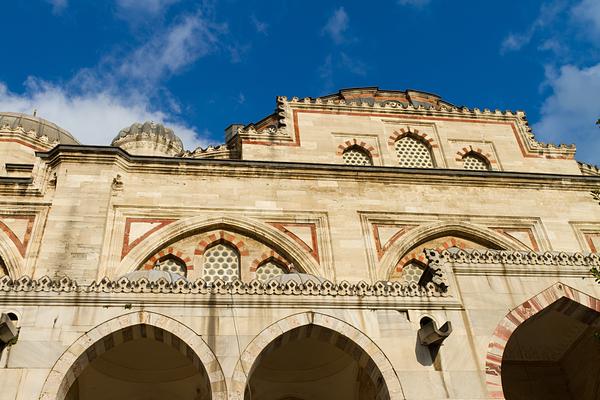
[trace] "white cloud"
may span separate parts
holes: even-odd
[[[502,54],[512,51],[517,51],[529,44],[536,33],[542,29],[552,25],[559,15],[566,9],[568,5],[566,0],[555,0],[542,4],[538,16],[527,29],[519,33],[509,33],[502,42],[500,50]]]
[[[405,5],[417,7],[422,7],[430,3],[431,0],[398,0],[398,4],[403,5]]]
[[[144,15],[158,15],[172,5],[180,1],[181,0],[116,0],[118,14],[123,17],[131,16],[131,14]]]
[[[130,79],[136,79],[144,81],[156,81],[167,75],[175,73],[216,49],[218,43],[217,36],[226,28],[221,25],[216,25],[203,18],[200,12],[183,17],[164,31],[157,34],[145,44],[135,50],[121,62],[118,71],[121,75]]]
[[[507,52],[520,50],[520,49],[528,44],[531,40],[534,31],[532,30],[527,31],[527,32],[519,34],[511,33],[506,36],[501,45],[501,53],[503,54]]]
[[[349,18],[346,12],[342,6],[336,10],[334,12],[328,20],[322,30],[322,33],[328,34],[335,43],[339,44],[345,41],[344,33],[348,28],[349,22]]]
[[[268,35],[268,24],[262,21],[258,20],[258,19],[254,14],[252,15],[251,16],[251,21],[256,31],[265,35]]]
[[[80,69],[70,80],[63,83],[50,82],[32,76],[25,82],[24,93],[14,93],[0,80],[0,111],[12,111],[30,113],[37,108],[39,116],[54,122],[68,130],[84,144],[95,144],[108,145],[121,129],[134,123],[149,120],[163,123],[172,128],[183,141],[186,148],[191,149],[208,142],[207,130],[200,131],[186,123],[178,116],[182,107],[164,85],[164,81],[173,75],[179,73],[202,57],[220,48],[219,36],[227,30],[226,26],[217,24],[199,11],[182,15],[169,25],[157,23],[149,39],[128,53],[105,55],[97,67]],[[148,0],[148,7],[163,8],[178,0]],[[141,6],[133,0],[117,0],[124,7]]]
[[[600,38],[600,1],[596,0],[583,0],[573,8],[572,11],[573,16],[578,20],[584,30],[598,38]]]
[[[59,14],[61,13],[67,8],[68,4],[68,0],[46,0],[48,3],[52,5],[52,10],[53,14]]]
[[[361,76],[365,76],[367,72],[367,68],[365,63],[358,59],[350,56],[344,52],[340,52],[340,67],[353,74]]]
[[[121,129],[135,122],[151,120],[157,122],[161,122],[172,128],[183,141],[186,148],[191,149],[207,143],[195,129],[181,122],[172,114],[153,110],[145,97],[137,96],[122,98],[114,95],[107,91],[101,92],[89,92],[74,94],[54,84],[30,78],[26,84],[26,90],[24,94],[17,94],[10,91],[4,83],[0,82],[0,110],[5,111],[22,112],[31,114],[34,109],[38,111],[37,115],[50,121],[68,130],[83,144],[91,144],[108,145]]]
[[[577,147],[577,159],[590,163],[600,164],[600,129],[594,124],[600,116],[600,63],[587,68],[581,68],[571,65],[566,65],[557,70],[548,67],[546,75],[546,84],[551,88],[552,93],[543,103],[540,121],[533,125],[534,130],[539,139],[552,142],[575,143]]]

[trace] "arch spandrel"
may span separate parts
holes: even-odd
[[[346,322],[335,317],[320,313],[310,311],[291,315],[280,320],[263,329],[247,346],[240,356],[233,372],[232,382],[230,388],[230,395],[232,399],[243,400],[247,384],[257,363],[265,350],[269,348],[276,340],[287,333],[302,327],[315,326],[324,328],[352,342],[354,346],[361,350],[378,370],[385,385],[386,391],[389,396],[383,397],[392,400],[401,400],[405,399],[398,376],[390,361],[376,343],[364,333]]]
[[[261,221],[238,216],[233,217],[225,216],[216,218],[194,217],[180,220],[169,225],[151,235],[129,252],[121,261],[111,277],[115,278],[121,276],[142,266],[146,260],[162,248],[176,241],[191,235],[214,229],[229,230],[253,237],[279,250],[286,255],[305,272],[332,280],[334,276],[333,271],[323,269],[314,258],[289,238],[273,227]]]
[[[377,280],[388,280],[393,274],[398,262],[412,249],[430,240],[446,235],[456,235],[458,236],[489,243],[499,249],[516,251],[521,250],[529,250],[510,240],[501,236],[500,234],[488,228],[464,222],[458,223],[449,223],[441,221],[434,223],[420,226],[410,230],[392,245],[384,254],[381,260],[379,269],[377,273]]]
[[[226,381],[219,363],[213,352],[200,336],[187,326],[171,318],[161,314],[144,311],[139,311],[126,314],[113,318],[98,325],[78,338],[57,360],[48,374],[39,397],[40,400],[63,400],[71,386],[91,362],[88,355],[93,353],[93,357],[99,356],[104,352],[109,351],[105,347],[103,340],[116,333],[124,330],[142,326],[152,326],[168,333],[184,344],[186,351],[192,351],[196,358],[199,367],[202,367],[206,374],[210,387],[210,395],[213,400],[227,400]]]
[[[501,373],[503,360],[506,348],[512,335],[522,324],[559,300],[565,298],[570,300],[597,312],[600,312],[600,300],[566,285],[561,282],[558,282],[535,296],[527,300],[508,313],[499,323],[493,333],[489,344],[485,362],[486,385],[489,397],[494,399],[503,400],[505,399]]]

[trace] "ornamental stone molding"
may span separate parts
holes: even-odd
[[[125,277],[115,280],[104,278],[89,285],[78,285],[76,281],[66,277],[54,280],[47,276],[36,279],[24,276],[14,280],[7,276],[2,276],[0,280],[0,292],[44,293],[73,293],[82,294],[115,293],[175,294],[222,295],[286,295],[309,296],[347,296],[370,297],[424,297],[431,298],[448,296],[447,292],[431,281],[422,287],[415,283],[406,284],[401,282],[381,281],[371,285],[363,281],[356,283],[350,283],[346,281],[335,283],[325,280],[321,284],[311,280],[303,283],[299,283],[295,281],[281,282],[274,280],[264,283],[257,280],[246,282],[239,280],[228,282],[218,279],[209,283],[202,279],[198,279],[192,282],[182,279],[172,282],[164,278],[153,281],[144,278],[132,281]]]
[[[569,266],[582,267],[586,268],[596,266],[600,266],[600,254],[596,253],[590,253],[586,254],[580,253],[552,252],[514,251],[485,250],[487,251],[471,250],[454,249],[450,250],[445,250],[439,253],[439,257],[448,262],[459,264],[493,264],[516,265],[557,266]]]

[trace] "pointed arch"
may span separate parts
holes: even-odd
[[[261,221],[239,216],[232,217],[228,216],[215,218],[193,217],[177,221],[154,233],[133,249],[122,259],[114,273],[115,278],[138,268],[150,257],[162,248],[184,237],[204,231],[217,230],[228,230],[252,237],[269,245],[298,266],[302,270],[307,273],[317,275],[332,280],[333,272],[329,270],[323,270],[311,255],[275,228]]]
[[[158,328],[167,332],[176,338],[170,345],[176,347],[188,357],[194,358],[194,363],[200,363],[202,367],[207,373],[212,399],[221,399],[227,398],[225,379],[220,365],[216,357],[210,348],[198,334],[188,327],[173,319],[164,315],[152,312],[142,311],[128,313],[103,322],[78,338],[57,360],[50,371],[44,383],[39,400],[64,400],[71,385],[91,362],[90,358],[94,359],[108,350],[104,340],[110,336],[125,329],[142,326],[150,326]],[[178,343],[183,342],[183,349]]]
[[[7,273],[11,279],[16,279],[24,275],[25,275],[24,264],[24,258],[20,254],[19,250],[14,243],[8,236],[4,235],[0,235],[0,257],[3,261],[6,268]]]
[[[241,355],[234,370],[231,386],[231,398],[243,399],[246,387],[253,369],[263,353],[274,341],[289,332],[302,327],[315,326],[325,328],[333,334],[340,336],[338,342],[345,342],[352,346],[355,352],[365,354],[369,360],[361,360],[372,365],[374,369],[373,373],[377,375],[383,384],[382,390],[386,391],[377,399],[403,400],[405,399],[398,376],[390,361],[380,348],[366,334],[344,321],[328,315],[314,312],[305,312],[288,316],[272,324],[259,333],[247,346]],[[334,341],[335,338],[331,337],[327,340]]]
[[[600,313],[600,300],[566,285],[561,282],[558,282],[540,293],[519,305],[507,314],[499,323],[493,333],[489,344],[485,362],[486,384],[490,397],[495,399],[502,400],[505,398],[502,383],[501,371],[504,352],[510,338],[517,328],[526,321],[563,297],[582,305]]]
[[[399,260],[408,252],[413,248],[428,241],[447,235],[453,235],[467,239],[472,238],[476,241],[486,243],[492,247],[504,250],[528,250],[520,245],[501,236],[496,232],[490,229],[465,222],[457,223],[450,223],[441,221],[415,228],[410,230],[398,240],[386,251],[381,259],[380,267],[378,273],[377,280],[387,280],[393,273]]]

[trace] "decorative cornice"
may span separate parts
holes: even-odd
[[[600,176],[600,169],[598,166],[577,161],[578,164],[582,174],[585,175]]]
[[[68,292],[85,294],[102,293],[130,293],[185,294],[236,295],[293,295],[316,296],[399,297],[444,297],[448,296],[447,292],[439,290],[433,282],[428,283],[424,288],[415,283],[405,284],[400,282],[380,281],[372,285],[365,282],[351,283],[344,281],[337,283],[326,281],[320,284],[310,281],[301,284],[291,281],[284,283],[273,281],[262,283],[256,280],[247,283],[239,280],[229,283],[219,280],[209,283],[201,279],[192,282],[182,279],[175,282],[170,282],[163,278],[153,282],[143,278],[136,281],[131,281],[124,277],[114,281],[106,278],[86,286],[80,286],[73,280],[67,277],[55,280],[45,275],[38,280],[25,276],[13,280],[4,275],[0,280],[0,292]]]
[[[577,252],[573,253],[559,252],[546,252],[490,250],[483,251],[475,250],[465,250],[456,248],[441,251],[438,256],[443,260],[457,264],[490,264],[542,266],[568,266],[588,268],[595,266],[600,266],[600,254],[596,253],[591,253],[585,254]]]
[[[35,153],[51,168],[63,162],[116,165],[126,172],[161,174],[173,174],[172,170],[163,166],[177,164],[177,174],[188,175],[242,177],[255,176],[258,170],[261,177],[287,177],[292,176],[296,179],[307,179],[366,180],[373,182],[421,184],[426,180],[429,184],[440,183],[459,186],[475,184],[483,186],[504,187],[516,186],[520,188],[530,187],[537,188],[543,185],[545,189],[564,190],[591,190],[599,185],[600,177],[591,176],[501,171],[477,171],[458,169],[420,169],[385,166],[352,166],[339,164],[329,164],[223,159],[207,159],[141,156],[132,155],[117,147],[105,146],[59,145],[49,151]]]
[[[0,126],[0,136],[11,136],[15,138],[22,138],[33,144],[37,145],[46,150],[50,149],[56,145],[60,144],[60,140],[51,140],[48,136],[44,135],[38,135],[37,131],[33,130],[25,130],[20,126],[13,128],[12,129],[9,125]]]
[[[179,157],[183,158],[214,159],[215,158],[223,159],[238,158],[234,156],[235,151],[232,146],[228,146],[227,144],[222,144],[214,146],[210,145],[206,148],[198,147],[192,151],[187,150],[183,152]]]

